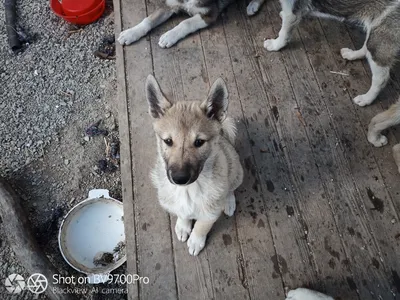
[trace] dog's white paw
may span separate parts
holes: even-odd
[[[280,11],[279,14],[280,18],[283,19],[283,11]]]
[[[366,94],[362,95],[360,95],[355,97],[353,101],[354,101],[354,103],[360,106],[366,106],[372,103],[374,99],[372,99]]]
[[[192,233],[189,238],[187,242],[188,248],[190,255],[197,256],[201,250],[205,247],[206,237],[207,236],[199,236],[193,233]]]
[[[247,7],[247,15],[250,16],[251,16],[258,12],[258,11],[260,7],[260,3],[256,1],[251,1]]]
[[[175,232],[179,241],[184,242],[187,240],[191,232],[191,222],[188,220],[184,220],[178,219],[176,223],[175,230]]]
[[[264,41],[264,48],[269,51],[278,51],[284,47],[285,46],[278,37],[277,39],[268,39]]]
[[[297,289],[289,291],[287,295],[286,300],[335,300],[331,297],[326,295],[319,292],[318,292],[304,288],[297,288]]]
[[[233,216],[234,213],[236,209],[236,200],[233,192],[232,192],[228,195],[227,200],[227,201],[225,205],[224,212],[227,216]]]
[[[180,39],[179,35],[176,30],[173,30],[173,29],[165,33],[160,37],[158,45],[162,48],[169,48],[175,44],[176,44],[179,39]]]
[[[348,48],[342,48],[340,51],[342,58],[348,60],[354,60],[355,58],[354,53],[355,51]]]
[[[118,42],[122,45],[128,45],[134,42],[135,42],[145,35],[146,33],[140,25],[138,25],[134,27],[123,31],[120,34],[118,38]]]
[[[388,140],[387,137],[380,134],[373,136],[368,135],[368,141],[376,147],[380,147],[384,146],[388,144]]]

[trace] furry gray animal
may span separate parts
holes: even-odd
[[[178,217],[175,228],[178,239],[183,242],[187,241],[190,255],[197,255],[204,248],[207,235],[213,225],[222,213],[232,216],[236,208],[234,191],[243,181],[243,170],[237,153],[234,147],[236,128],[232,119],[226,117],[228,105],[228,93],[224,81],[220,78],[213,84],[206,100],[202,102],[194,101],[180,101],[172,103],[164,96],[157,82],[153,76],[149,75],[146,82],[146,93],[157,141],[157,162],[152,172],[152,181],[158,192],[159,202],[164,209]],[[192,220],[196,221],[192,231]]]
[[[156,11],[148,16],[139,24],[129,29],[122,31],[118,38],[119,43],[123,45],[128,45],[140,39],[153,29],[166,21],[175,14],[182,11],[186,12],[191,18],[184,20],[174,28],[162,35],[159,40],[159,46],[163,48],[168,48],[174,45],[180,40],[190,34],[206,27],[215,22],[220,13],[234,0],[166,0]],[[256,13],[265,0],[252,0],[247,9],[248,16]]]
[[[376,147],[381,147],[387,144],[388,142],[387,138],[381,134],[382,131],[390,127],[400,124],[400,98],[398,103],[394,104],[387,110],[375,116],[371,121],[369,125],[368,135],[368,139],[370,143],[372,143]],[[400,174],[400,144],[398,144],[393,147],[393,155],[398,168]]]
[[[372,73],[372,83],[370,89],[366,94],[360,95],[354,98],[354,102],[360,106],[363,106],[371,104],[388,82],[390,75],[390,70],[396,61],[396,57],[400,49],[400,0],[280,0],[282,7],[281,15],[282,21],[282,26],[277,39],[269,39],[264,42],[264,47],[269,51],[277,51],[286,46],[292,31],[302,18],[309,15],[312,16],[332,18],[342,21],[359,24],[364,27],[366,34],[366,40],[363,47],[358,50],[351,50],[347,48],[341,49],[341,54],[344,59],[351,60],[360,59],[366,57],[369,63]]]

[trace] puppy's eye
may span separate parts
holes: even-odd
[[[205,140],[200,139],[196,139],[194,143],[194,146],[198,148],[202,146],[205,142]]]
[[[168,139],[163,140],[166,145],[168,146],[172,146],[173,144],[173,143],[172,139],[168,138]]]

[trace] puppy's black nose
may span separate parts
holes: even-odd
[[[188,184],[191,178],[190,172],[180,171],[178,172],[174,172],[171,174],[171,178],[174,183],[178,185],[183,185]]]

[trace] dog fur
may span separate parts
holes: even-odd
[[[396,61],[396,57],[400,49],[400,0],[288,0],[280,0],[282,8],[281,14],[282,22],[282,26],[277,39],[269,39],[264,42],[264,47],[269,51],[278,51],[286,46],[293,30],[303,17],[309,16],[325,17],[362,25],[366,32],[366,40],[363,47],[358,50],[351,50],[347,48],[341,49],[341,54],[344,59],[351,60],[360,59],[366,57],[369,63],[372,73],[372,83],[370,89],[366,94],[360,95],[354,98],[354,102],[360,106],[365,106],[371,104],[388,82],[390,75],[390,70]]]
[[[191,18],[184,20],[174,28],[165,33],[160,37],[158,45],[162,48],[169,48],[188,35],[206,27],[215,22],[220,13],[235,0],[165,0],[161,7],[144,19],[141,23],[129,29],[122,31],[118,38],[119,43],[123,45],[128,45],[138,40],[144,36],[154,28],[160,25],[176,14],[182,11],[187,13]],[[253,15],[258,11],[264,0],[252,0],[248,6],[247,11],[248,15]]]
[[[311,290],[304,288],[297,288],[297,289],[289,291],[287,294],[286,300],[333,300],[335,299],[331,297],[316,291]]]
[[[368,134],[368,141],[376,147],[381,147],[387,144],[388,142],[387,138],[381,134],[382,131],[390,127],[400,124],[400,98],[397,103],[393,105],[387,110],[375,116],[371,121],[369,125]],[[400,144],[398,144],[393,147],[393,155],[398,168],[400,174]]]
[[[172,214],[177,216],[175,231],[179,240],[187,243],[190,255],[197,255],[204,248],[207,235],[213,225],[222,213],[232,216],[236,208],[234,191],[243,181],[243,170],[237,153],[234,147],[236,128],[232,119],[226,117],[228,105],[228,94],[226,86],[222,79],[217,79],[211,88],[206,100],[202,102],[194,101],[180,101],[172,103],[164,96],[157,82],[153,76],[149,75],[146,82],[146,95],[153,121],[153,126],[157,140],[157,161],[151,175],[153,183],[158,191],[158,198],[162,207]],[[192,220],[196,221],[192,231]]]

